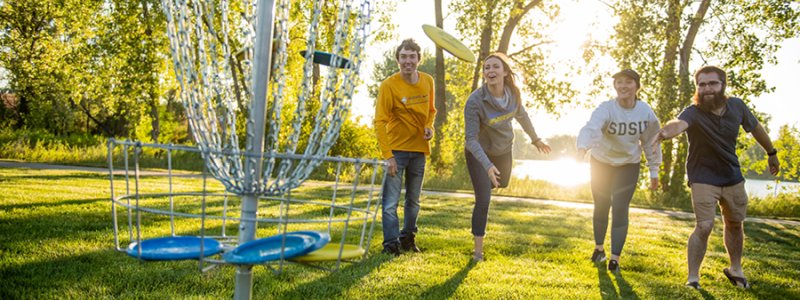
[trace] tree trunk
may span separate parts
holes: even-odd
[[[678,99],[680,108],[688,106],[694,93],[691,81],[691,75],[688,67],[693,45],[700,26],[710,5],[710,0],[703,0],[691,21],[687,35],[680,49],[679,71],[678,75],[680,82]],[[670,190],[671,194],[675,195],[685,190],[683,187],[684,183],[685,165],[688,148],[687,138],[684,135],[678,141],[678,147],[672,168],[673,172],[669,183],[671,188]]]
[[[492,36],[492,25],[491,20],[487,20],[487,22],[481,34],[481,38],[479,54],[477,59],[475,69],[474,67],[473,80],[471,90],[477,89],[480,80],[483,60],[487,57],[490,51],[491,40]]]
[[[437,45],[435,56],[435,107],[437,111],[434,122],[435,134],[431,156],[432,163],[439,166],[443,133],[442,128],[447,120],[447,109],[446,100],[445,65],[444,56],[442,48]],[[442,0],[435,0],[435,23],[438,28],[443,28],[442,4]]]
[[[159,140],[160,130],[160,125],[158,105],[159,101],[158,97],[158,93],[156,90],[156,79],[157,75],[154,74],[155,70],[151,70],[148,75],[153,80],[149,82],[148,93],[147,92],[148,97],[147,102],[150,107],[151,127],[150,135],[153,142],[158,144]],[[142,9],[142,21],[145,25],[145,36],[147,40],[146,42],[153,42],[152,33],[151,22],[149,18],[149,12],[147,2],[143,0],[141,3]],[[144,55],[142,59],[146,62],[148,55]]]
[[[480,80],[483,60],[487,57],[490,51],[492,39],[494,12],[498,1],[492,1],[489,5],[483,24],[484,26],[481,32],[479,51],[473,74],[473,80],[470,91],[474,91],[478,86]]]
[[[539,0],[536,0],[523,5],[523,1],[517,1],[514,6],[515,7],[504,27],[500,40],[497,51],[502,53],[509,54],[508,49],[510,45],[510,40],[516,27],[521,19],[533,8],[538,5],[543,1]]]
[[[31,88],[29,87],[24,88],[26,91],[22,93],[17,92],[16,95],[19,101],[16,113],[17,121],[15,125],[15,129],[22,129],[26,127],[26,117],[28,117],[30,113],[30,108],[28,96],[30,92]]]
[[[678,55],[678,48],[680,44],[680,36],[673,34],[667,36],[666,44],[664,50],[664,58],[659,76],[661,81],[659,90],[656,95],[658,100],[656,112],[660,120],[665,122],[673,118],[677,107],[679,106],[675,87],[677,83],[675,65]],[[663,175],[660,179],[663,190],[669,192],[673,190],[670,179],[671,175],[674,175],[673,171],[674,155],[673,149],[674,145],[672,140],[668,140],[663,143],[662,156]],[[680,32],[680,23],[681,5],[679,0],[670,0],[668,3],[668,11],[666,32]]]

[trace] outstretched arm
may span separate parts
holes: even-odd
[[[590,119],[580,130],[577,138],[576,139],[576,146],[578,153],[577,161],[582,161],[585,159],[587,151],[597,145],[603,136],[602,129],[610,118],[610,114],[606,105],[602,104],[592,112]]]
[[[769,170],[772,175],[777,175],[780,170],[780,164],[776,154],[776,151],[766,131],[761,124],[758,124],[751,133],[756,140],[768,154],[774,154],[768,156],[768,162]]]
[[[650,142],[650,147],[651,151],[660,151],[660,147],[657,147],[660,142],[667,139],[670,139],[680,134],[685,131],[688,127],[688,123],[682,120],[678,119],[673,119],[666,123],[666,125],[658,131],[658,133],[654,136]]]

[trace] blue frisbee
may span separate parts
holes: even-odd
[[[139,244],[135,242],[129,245],[126,252],[130,256],[147,260],[172,260],[195,259],[212,255],[222,252],[222,245],[217,241],[211,238],[203,238],[191,236],[177,236],[175,237],[168,237],[149,239],[141,241],[141,256],[139,256]],[[201,254],[201,242],[203,250]]]
[[[314,231],[296,231],[294,232],[290,232],[286,234],[293,235],[305,235],[313,238],[316,242],[312,245],[302,253],[299,255],[304,255],[322,248],[330,242],[330,234]]]
[[[319,64],[337,68],[352,68],[351,62],[347,59],[337,55],[325,52],[319,51],[314,51],[312,56],[313,62]],[[299,52],[304,58],[307,52],[304,50]]]
[[[331,239],[327,234],[310,231],[299,231],[297,232],[290,232],[285,234],[285,243],[284,245],[284,236],[280,234],[264,238],[251,241],[240,245],[233,250],[222,255],[223,260],[229,263],[236,264],[257,264],[280,259],[281,257],[281,249],[283,244],[283,258],[286,259],[306,254],[322,247]]]

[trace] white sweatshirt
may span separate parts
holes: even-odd
[[[580,131],[577,140],[577,149],[590,150],[592,157],[600,161],[613,166],[636,163],[640,163],[642,150],[644,151],[651,178],[658,178],[658,172],[662,159],[660,145],[657,145],[658,149],[657,154],[653,155],[648,143],[660,128],[659,121],[651,107],[646,103],[637,99],[633,108],[627,109],[620,106],[616,99],[611,99],[600,104],[593,112],[590,119]]]

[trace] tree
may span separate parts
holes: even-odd
[[[442,165],[440,160],[442,141],[441,137],[444,131],[442,127],[447,121],[448,110],[445,100],[446,87],[445,76],[445,64],[443,49],[437,45],[435,51],[435,99],[435,107],[437,111],[434,122],[435,135],[437,138],[433,139],[433,146],[431,150],[431,160],[433,165],[436,166]],[[434,0],[435,12],[435,23],[438,28],[443,28],[442,4],[442,0]]]
[[[153,123],[146,126],[157,128],[161,79],[165,77],[166,40],[163,28],[164,19],[159,6],[161,1],[145,0],[136,2],[116,1],[62,1],[38,0],[34,1],[6,1],[0,9],[0,21],[4,30],[0,32],[3,47],[0,51],[0,62],[10,73],[9,83],[20,99],[18,119],[15,123],[16,128],[41,128],[56,134],[87,133],[101,133],[107,136],[121,136],[132,137],[145,109],[140,103],[146,104]],[[157,141],[157,130],[150,136]]]
[[[779,180],[792,181],[800,181],[800,130],[794,127],[783,125],[779,130],[778,137],[773,142],[774,147],[779,150],[777,155],[780,162],[781,171],[778,176]],[[741,163],[743,172],[750,177],[766,179],[772,177],[768,170],[767,155],[761,146],[750,135],[745,135],[739,140],[743,142],[737,150]]]
[[[694,90],[691,70],[701,65],[716,64],[728,71],[727,94],[739,96],[747,102],[751,99],[771,90],[759,75],[765,61],[775,62],[774,55],[781,40],[798,35],[798,4],[785,1],[763,1],[749,0],[715,1],[709,0],[695,1],[663,0],[645,1],[623,0],[615,4],[614,8],[620,20],[615,30],[614,42],[617,46],[610,52],[621,68],[631,67],[637,69],[646,83],[642,92],[655,108],[657,116],[664,122],[673,118],[685,107],[690,105]],[[667,195],[666,199],[680,199],[686,196],[684,180],[687,145],[686,138],[682,136],[675,141],[664,142],[661,184]],[[707,42],[695,43],[698,37]]]
[[[505,53],[514,61],[521,80],[520,85],[526,96],[530,96],[531,101],[526,101],[527,106],[541,107],[556,115],[560,114],[557,108],[572,102],[576,93],[568,80],[561,80],[556,78],[569,78],[569,68],[556,67],[549,59],[548,51],[540,46],[551,43],[549,37],[543,34],[558,14],[560,7],[556,4],[547,4],[541,0],[526,1],[518,0],[503,0],[485,1],[467,0],[451,2],[450,10],[461,13],[457,16],[457,29],[469,44],[478,49],[478,60],[473,70],[472,83],[472,90],[476,89],[481,78],[482,63],[492,50]],[[564,74],[557,74],[556,70],[564,70]],[[495,23],[496,20],[504,20],[504,23]]]
[[[779,150],[778,157],[781,164],[781,172],[778,177],[783,180],[800,181],[800,131],[796,128],[785,125],[780,128],[778,137],[774,144]],[[766,155],[762,156],[766,161]],[[766,166],[763,170],[767,170]]]
[[[17,118],[13,123],[16,128],[33,127],[53,127],[63,122],[57,112],[67,110],[56,94],[61,90],[62,79],[67,77],[59,68],[63,63],[63,53],[67,49],[59,38],[70,36],[64,29],[60,21],[67,12],[64,6],[75,3],[66,2],[60,4],[47,0],[29,1],[5,0],[0,8],[0,63],[8,72],[9,85],[19,99]],[[78,15],[83,11],[77,10],[70,13]]]

